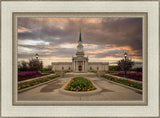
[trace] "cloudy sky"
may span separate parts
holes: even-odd
[[[123,55],[125,51],[127,52],[129,57],[136,62],[142,62],[142,18],[109,17],[107,18],[32,18],[22,17],[18,19],[18,61],[25,60],[27,61],[37,53],[39,54],[39,58],[43,61],[44,65],[49,65],[53,62],[71,62],[73,56],[75,56],[77,44],[79,38],[80,26],[82,30],[82,39],[84,46],[85,56],[88,56],[90,62],[96,61],[97,62],[104,62],[108,61],[112,64],[123,58]]]

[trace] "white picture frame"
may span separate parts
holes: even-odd
[[[1,1],[1,10],[2,8],[1,15],[1,116],[4,117],[153,117],[159,117],[159,2],[157,1]],[[73,12],[77,13],[79,12],[83,13],[87,12],[94,13],[114,13],[112,12],[121,13],[127,13],[125,12],[134,13],[147,13],[148,19],[147,25],[148,31],[147,29],[148,44],[147,49],[144,50],[148,52],[148,61],[147,65],[148,73],[146,73],[148,78],[148,84],[147,82],[148,88],[147,92],[148,98],[148,104],[146,105],[125,106],[111,105],[104,106],[97,105],[93,106],[83,105],[84,106],[78,105],[67,105],[63,106],[57,105],[51,106],[53,105],[47,106],[36,106],[32,105],[32,106],[27,105],[15,106],[13,104],[13,94],[17,94],[13,92],[13,66],[15,66],[13,62],[13,42],[12,38],[14,34],[13,34],[12,30],[13,22],[12,23],[13,17],[13,13],[17,12],[28,12],[32,13],[41,12],[39,13],[45,12],[43,13],[53,12],[58,13],[56,12],[66,13]]]

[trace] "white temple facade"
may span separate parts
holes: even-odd
[[[81,37],[81,32],[80,30],[79,40],[78,42],[76,56],[74,57],[72,57],[72,62],[52,62],[52,70],[55,71],[65,71],[80,72],[98,71],[107,71],[109,68],[109,63],[107,62],[88,62],[89,58],[88,60],[88,57],[85,57],[85,54],[83,49],[83,45]]]

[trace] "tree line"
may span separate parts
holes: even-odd
[[[30,61],[29,62],[23,61],[18,62],[18,72],[27,71],[36,71],[44,69],[43,68],[43,62],[38,59],[34,59],[32,58],[28,60]]]

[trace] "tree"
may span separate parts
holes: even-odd
[[[28,71],[29,70],[28,63],[29,62],[23,61],[19,61],[18,64],[18,72],[24,71]]]
[[[52,71],[52,65],[48,65],[47,68],[49,71]]]
[[[125,59],[123,59],[119,61],[118,60],[118,65],[120,69],[126,71],[124,70],[128,71],[131,67],[132,69],[133,64],[134,66],[134,61],[130,60],[132,59],[126,58],[126,62],[125,63]]]
[[[29,64],[29,68],[32,72],[33,71],[41,70],[43,68],[43,64],[42,61],[38,60],[40,59],[35,59],[31,58],[29,61],[28,66]]]
[[[52,71],[52,65],[48,65],[47,67],[43,68],[43,71]]]

